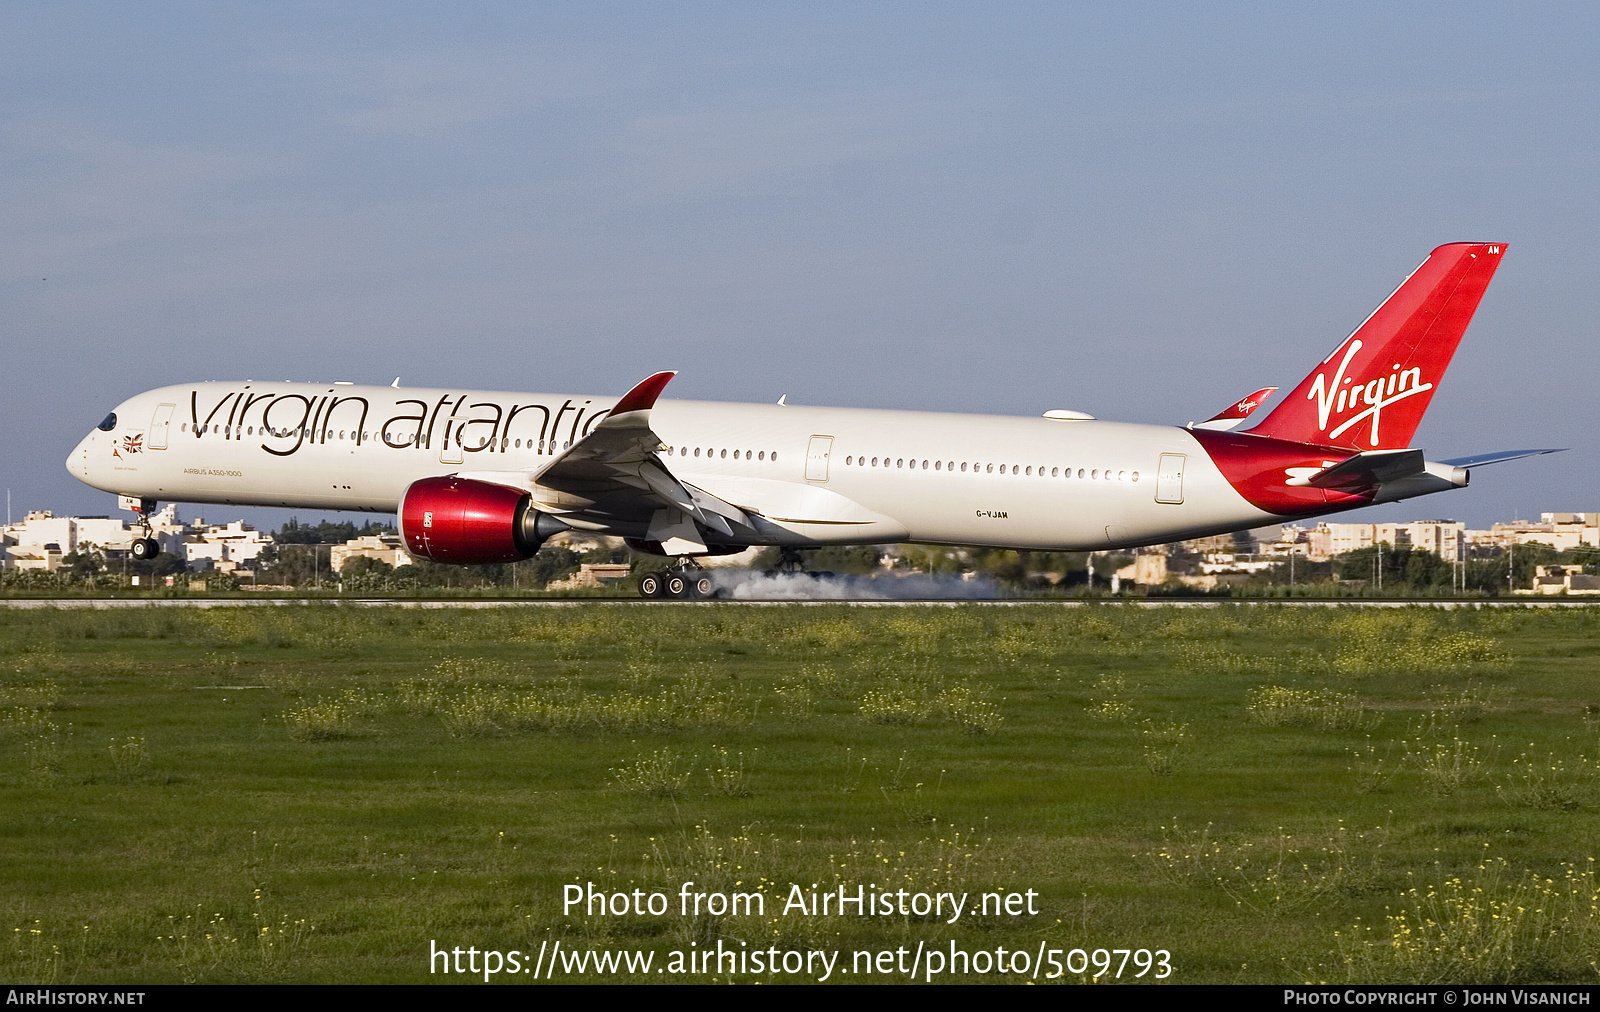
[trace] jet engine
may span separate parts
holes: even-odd
[[[462,565],[513,562],[533,556],[548,537],[569,529],[568,525],[531,507],[529,493],[507,486],[449,475],[422,479],[411,484],[402,497],[399,513],[400,533],[409,554],[436,562]]]

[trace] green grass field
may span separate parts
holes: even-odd
[[[301,608],[0,612],[0,928],[9,931],[0,976],[15,982],[482,982],[482,975],[430,972],[430,946],[503,952],[651,950],[657,963],[709,948],[839,951],[843,971],[858,951],[930,949],[1038,954],[1060,949],[1062,982],[1095,977],[1095,949],[1166,950],[1173,982],[1596,981],[1600,946],[1600,884],[1594,866],[1600,709],[1600,611],[985,606],[873,608],[595,605],[556,609],[436,610]],[[808,894],[859,886],[972,896],[963,917],[783,913],[792,883]],[[606,892],[662,893],[667,914],[564,911],[563,887],[591,882]],[[762,913],[682,914],[679,893],[690,880],[694,891],[763,894]],[[716,973],[554,973],[555,980],[808,980],[821,974]],[[1038,914],[973,911],[981,894],[1031,891]],[[1026,975],[973,972],[933,979],[1017,981]],[[905,981],[899,972],[831,976],[832,981]]]

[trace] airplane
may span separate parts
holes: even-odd
[[[1473,467],[1555,450],[1521,450],[1430,462],[1410,442],[1506,248],[1504,243],[1455,243],[1438,247],[1362,324],[1251,429],[1240,429],[1275,388],[1259,390],[1205,422],[1166,426],[1105,421],[1071,409],[1024,417],[840,408],[661,400],[674,372],[655,372],[619,397],[409,388],[332,383],[209,382],[160,388],[125,400],[70,453],[66,468],[90,486],[117,493],[145,527],[130,547],[135,558],[157,553],[148,519],[160,500],[395,513],[406,550],[415,557],[453,565],[509,562],[531,557],[550,536],[570,530],[623,537],[635,549],[676,559],[666,573],[640,581],[644,596],[698,597],[712,590],[697,559],[776,545],[792,560],[811,546],[908,542],[1090,552],[1158,544],[1307,518],[1464,487]]]

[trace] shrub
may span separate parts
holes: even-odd
[[[1270,727],[1293,726],[1330,730],[1347,730],[1366,729],[1376,725],[1382,718],[1362,707],[1353,695],[1314,689],[1299,690],[1281,686],[1266,686],[1252,691],[1246,710],[1249,720]]]

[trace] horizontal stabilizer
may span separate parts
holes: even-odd
[[[1421,449],[1399,449],[1363,452],[1309,475],[1290,477],[1286,483],[1292,486],[1312,487],[1345,491],[1373,487],[1422,473],[1427,469]]]
[[[1558,452],[1564,452],[1566,448],[1551,448],[1546,449],[1516,450],[1482,454],[1442,461],[1442,463],[1458,467],[1468,468],[1533,456]]]

